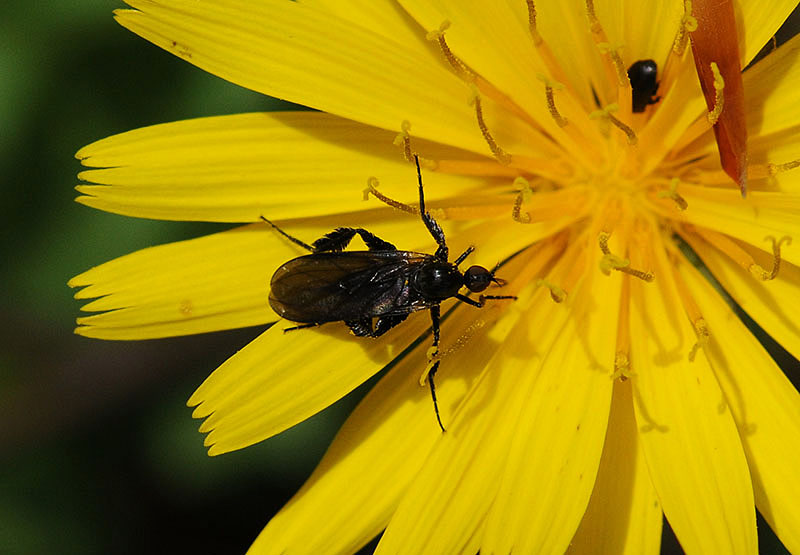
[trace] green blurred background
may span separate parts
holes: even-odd
[[[1,328],[0,371],[0,554],[81,553],[243,553],[267,521],[302,484],[365,387],[312,419],[272,439],[239,452],[209,459],[185,401],[210,372],[264,329],[255,328],[190,337],[138,342],[107,342],[77,337],[72,332],[80,304],[65,285],[69,278],[97,264],[141,248],[220,230],[216,225],[139,220],[102,213],[73,203],[80,165],[73,156],[80,147],[105,136],[148,125],[201,116],[292,108],[287,104],[239,88],[207,74],[147,43],[115,24],[110,13],[122,4],[115,0],[54,0],[46,5],[26,0],[2,0],[0,7],[0,167],[3,216]],[[785,553],[764,526],[760,526],[763,552]],[[665,552],[680,552],[668,529],[665,533]]]

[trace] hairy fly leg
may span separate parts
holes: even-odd
[[[396,247],[392,244],[379,238],[365,229],[360,228],[340,227],[322,237],[314,242],[311,246],[314,253],[329,252],[340,252],[344,250],[356,234],[360,236],[370,251],[397,251]]]
[[[511,295],[502,295],[498,296],[492,295],[480,295],[478,301],[461,294],[456,294],[455,297],[460,301],[470,305],[478,308],[482,308],[485,304],[485,300],[516,300],[518,297]]]
[[[440,359],[438,361],[440,336],[440,305],[434,305],[429,308],[432,324],[433,343],[428,352],[428,365],[420,380],[420,384],[423,385],[426,377],[429,385],[436,418],[442,432],[446,431],[441,421],[436,394],[434,378],[440,364]]]
[[[261,214],[260,218],[278,232],[285,237],[294,243],[307,250],[314,253],[314,247],[288,234],[275,224],[266,218]]]

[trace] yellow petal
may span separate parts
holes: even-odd
[[[613,399],[606,438],[599,470],[590,502],[579,528],[571,542],[568,554],[607,554],[656,555],[660,552],[663,514],[650,478],[640,446],[633,410],[630,381],[615,383]]]
[[[369,176],[379,177],[384,194],[398,200],[415,202],[417,191],[415,166],[405,161],[401,149],[392,144],[396,134],[319,112],[272,112],[196,119],[147,127],[107,138],[81,149],[77,155],[85,166],[107,168],[81,172],[80,179],[100,185],[81,185],[79,202],[104,210],[133,216],[178,220],[228,221],[256,221],[263,215],[273,220],[371,209],[375,202],[362,202],[362,194]],[[465,196],[489,185],[491,180],[483,177],[451,175],[425,171],[426,197],[432,201],[448,196]],[[430,159],[481,159],[463,152],[424,141],[415,141],[413,147]]]
[[[800,37],[795,37],[760,61],[743,75],[747,107],[748,132],[755,136],[771,134],[795,126],[800,120],[800,109],[797,105],[796,99],[797,91],[800,86],[800,62],[797,57],[800,50]],[[768,10],[758,10],[762,12],[772,12],[772,8]]]
[[[251,548],[250,553],[264,554],[290,552],[321,553],[340,553],[353,552],[384,527],[432,448],[442,435],[435,418],[429,389],[418,384],[430,341],[427,337],[412,351],[406,354],[362,401],[342,428],[320,464],[303,488],[266,527]],[[437,377],[437,397],[444,424],[449,428],[455,410],[495,352],[499,344],[494,327],[495,321],[507,310],[517,308],[506,301],[497,301],[480,310],[460,304],[442,322],[442,362]],[[523,255],[502,268],[512,278],[507,288],[512,289],[526,276],[519,274]],[[536,254],[539,268],[552,257],[556,245],[549,245]]]
[[[699,355],[689,362],[688,354],[696,340],[695,332],[684,314],[678,310],[681,305],[663,248],[657,245],[653,249],[656,280],[652,283],[631,280],[631,366],[633,373],[634,399],[639,435],[651,477],[665,514],[685,551],[689,553],[757,553],[757,546],[754,505],[751,481],[741,442],[728,406],[705,356]]]
[[[764,239],[768,236],[774,236],[777,240],[786,235],[795,238],[800,238],[800,220],[796,217],[800,210],[800,194],[753,191],[743,199],[739,191],[732,188],[715,188],[686,185],[680,185],[679,192],[689,205],[685,211],[678,211],[669,199],[654,200],[652,206],[664,217],[693,224],[729,235],[759,248],[770,248],[770,243]],[[782,258],[796,264],[800,264],[800,240],[796,240],[790,245],[784,244],[781,250]]]
[[[526,393],[522,411],[516,419],[515,435],[506,459],[502,482],[487,519],[483,548],[490,553],[561,553],[566,550],[586,509],[595,481],[606,432],[611,399],[613,364],[619,306],[621,275],[616,272],[609,277],[594,272],[587,274],[572,300],[569,319],[562,324],[561,320],[548,321],[547,326],[555,326],[556,340],[547,350],[539,346],[537,333],[531,334],[529,341],[544,356],[537,373],[535,363],[525,371],[538,374]]]
[[[776,279],[766,282],[754,279],[753,275],[744,269],[694,234],[688,234],[686,237],[692,248],[700,257],[714,276],[742,309],[749,315],[773,338],[797,358],[800,358],[800,328],[796,316],[796,307],[800,306],[800,268],[784,261]],[[772,265],[771,256],[760,250],[740,243],[741,247],[751,255],[757,263],[769,270]]]
[[[425,55],[429,54],[429,43],[419,28],[397,2],[392,0],[304,0],[300,3],[308,4],[361,27],[369,29],[403,45],[406,49],[418,51]]]
[[[377,553],[429,553],[461,551],[466,545],[472,545],[499,484],[506,453],[514,435],[521,406],[526,402],[528,385],[537,372],[531,367],[529,337],[534,328],[543,332],[537,338],[537,348],[545,349],[553,341],[554,329],[562,327],[568,313],[562,306],[552,303],[545,289],[531,296],[532,284],[519,293],[519,300],[509,307],[486,339],[497,344],[497,354],[486,365],[481,378],[471,390],[423,467],[397,511],[379,545]],[[535,270],[545,259],[532,262],[528,270]],[[529,282],[531,277],[519,276]]]
[[[182,335],[254,325],[277,319],[267,304],[269,278],[277,265],[297,251],[268,231],[264,225],[253,225],[196,239],[144,249],[98,266],[70,280],[69,286],[83,288],[74,295],[80,299],[100,297],[81,308],[85,311],[111,311],[78,319],[77,334],[106,339],[138,339]]]
[[[800,548],[800,483],[796,469],[800,454],[800,395],[775,362],[714,289],[696,270],[688,265],[681,265],[681,273],[695,297],[709,327],[710,341],[704,348],[736,421],[751,471],[757,507],[790,552],[798,552]],[[782,302],[797,307],[787,299]]]
[[[248,446],[278,433],[318,412],[345,395],[387,364],[431,324],[426,314],[417,314],[380,338],[362,340],[354,339],[345,326],[331,325],[312,330],[300,330],[284,333],[287,323],[279,321],[218,368],[197,390],[188,401],[189,406],[198,406],[192,415],[197,418],[205,418],[200,431],[210,431],[205,442],[212,456]]]
[[[266,0],[256,3],[244,3],[233,0],[164,2],[151,0],[129,0],[129,4],[137,10],[118,10],[115,17],[122,25],[146,39],[207,71],[247,88],[367,124],[395,131],[405,119],[410,122],[415,136],[461,147],[481,153],[490,152],[476,126],[474,110],[467,105],[469,91],[461,81],[444,67],[431,51],[412,51],[390,38],[340,19],[322,10],[283,0]],[[516,138],[513,150],[531,154],[526,138],[532,134],[524,125],[509,117],[507,136]]]
[[[777,31],[797,6],[797,0],[774,0],[769,3],[769,9],[764,9],[765,5],[759,0],[741,0],[735,3],[737,24],[740,28],[740,46],[742,67],[746,66]]]

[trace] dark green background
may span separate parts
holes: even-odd
[[[119,27],[110,15],[121,4],[113,0],[55,0],[45,5],[27,0],[3,0],[0,10],[0,158],[2,225],[0,364],[0,553],[243,553],[269,518],[302,483],[364,388],[323,413],[273,439],[247,449],[209,459],[185,400],[212,370],[261,331],[256,328],[191,337],[139,342],[108,342],[82,338],[71,334],[79,307],[65,283],[71,277],[95,265],[137,249],[219,230],[220,226],[141,220],[102,213],[73,203],[80,166],[73,156],[80,147],[105,136],[152,124],[201,116],[288,108],[286,104],[237,87],[198,70]],[[763,524],[760,528],[764,552],[782,552]],[[664,552],[679,549],[667,531]],[[785,357],[785,363],[796,368],[797,362]]]

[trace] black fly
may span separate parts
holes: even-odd
[[[632,88],[632,111],[635,113],[640,113],[645,111],[647,105],[654,104],[660,100],[660,97],[654,97],[658,89],[657,74],[657,65],[654,60],[648,59],[638,61],[632,64],[627,72]]]
[[[462,287],[476,293],[484,291],[491,283],[505,284],[484,267],[474,265],[462,273],[457,266],[475,249],[471,246],[452,262],[448,262],[448,249],[442,229],[425,208],[422,178],[418,159],[415,155],[419,193],[419,215],[438,246],[434,255],[401,250],[361,228],[339,227],[309,245],[290,235],[262,216],[265,222],[291,241],[313,253],[287,261],[272,275],[269,302],[274,311],[285,319],[302,324],[284,331],[317,326],[328,322],[343,321],[356,336],[379,337],[406,319],[410,313],[426,309],[430,311],[433,335],[433,357],[437,356],[440,336],[440,303],[452,297],[480,309],[487,299],[516,299],[512,296],[480,295],[477,301],[459,293]],[[436,399],[434,376],[440,364],[436,359],[427,375],[437,421],[444,432]],[[367,251],[343,251],[357,233],[368,247]],[[414,208],[391,200],[393,206],[415,212]]]

